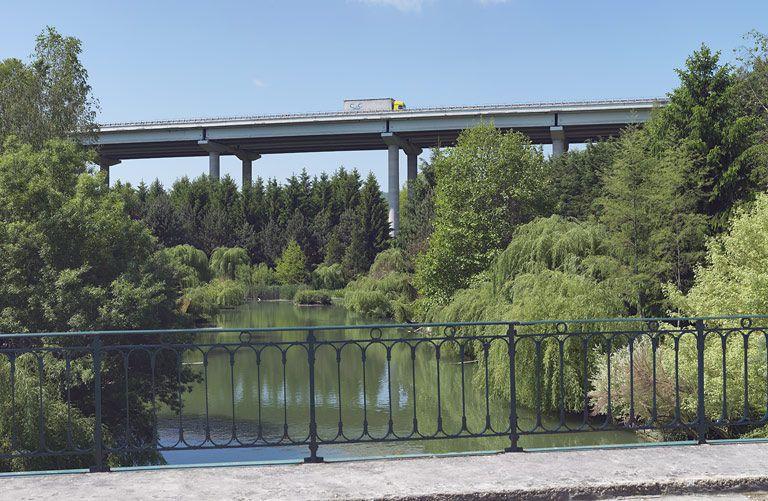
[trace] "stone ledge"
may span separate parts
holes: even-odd
[[[569,450],[468,456],[339,462],[326,464],[147,469],[106,473],[1,477],[0,482],[0,499],[31,499],[61,497],[83,501],[94,499],[351,499],[442,500],[465,499],[588,499],[620,497],[700,494],[728,496],[739,492],[768,491],[768,444],[741,443],[732,444]]]

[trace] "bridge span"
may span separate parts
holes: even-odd
[[[99,152],[99,165],[108,175],[110,166],[129,159],[209,156],[209,176],[217,179],[220,174],[220,155],[235,155],[242,161],[243,185],[251,185],[253,161],[265,154],[363,150],[388,150],[388,198],[390,205],[390,220],[394,233],[400,227],[398,206],[400,182],[399,151],[403,150],[407,156],[407,180],[414,179],[417,173],[417,158],[424,148],[440,147],[453,145],[461,131],[481,122],[490,122],[500,129],[522,131],[536,144],[552,144],[554,156],[567,151],[569,143],[582,143],[616,135],[626,126],[646,122],[654,108],[666,104],[666,99],[632,99],[595,101],[422,108],[380,112],[336,112],[153,121],[106,124],[102,125],[95,144]]]

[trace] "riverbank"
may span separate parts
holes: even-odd
[[[326,464],[286,464],[270,466],[250,466],[144,469],[98,474],[81,473],[58,475],[0,477],[0,499],[28,500],[52,498],[63,494],[84,501],[118,497],[122,499],[373,499],[607,499],[634,496],[686,495],[708,493],[721,495],[768,490],[768,444],[749,443],[731,444],[565,450],[522,453],[335,462]]]

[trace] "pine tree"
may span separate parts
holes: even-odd
[[[373,173],[369,173],[360,193],[360,204],[357,210],[362,234],[363,257],[367,269],[373,262],[377,254],[388,247],[390,236],[390,227],[388,217],[388,205],[382,194],[378,183]]]
[[[625,288],[629,301],[639,314],[644,316],[664,314],[661,283],[673,282],[681,286],[691,283],[692,271],[702,254],[705,218],[695,210],[698,197],[696,189],[689,184],[693,178],[691,162],[682,151],[668,148],[655,153],[646,131],[635,130],[626,132],[619,142],[615,158],[604,179],[605,195],[598,200],[600,219],[608,229],[614,252],[624,265],[627,280]]]
[[[646,126],[655,142],[655,148],[682,147],[693,161],[695,174],[701,184],[697,210],[711,218],[711,227],[715,232],[724,228],[732,208],[741,200],[752,198],[756,192],[764,190],[766,183],[765,154],[752,138],[763,126],[763,121],[754,114],[744,112],[738,105],[737,81],[730,65],[720,63],[720,54],[703,45],[687,59],[685,68],[677,70],[681,83],[669,96],[669,102]]]
[[[307,267],[306,258],[302,250],[296,241],[293,240],[288,243],[279,259],[277,261],[275,269],[276,275],[279,281],[284,284],[300,284],[305,282],[307,278]]]

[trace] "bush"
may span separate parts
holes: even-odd
[[[189,304],[188,312],[199,317],[210,318],[221,308],[231,308],[239,305],[244,302],[247,292],[246,286],[234,280],[227,280],[215,279],[207,284],[189,289],[186,294]]]
[[[369,271],[368,276],[375,279],[382,278],[391,273],[406,273],[410,271],[407,262],[401,249],[397,248],[390,248],[379,253],[376,257]]]
[[[344,291],[344,297],[345,305],[350,309],[364,315],[379,318],[390,318],[394,316],[396,320],[402,322],[409,321],[412,317],[413,313],[411,305],[416,296],[416,292],[411,282],[411,275],[401,272],[392,272],[378,279],[370,276],[364,276],[348,284]]]
[[[392,300],[383,292],[374,290],[353,290],[345,292],[344,299],[345,306],[350,310],[365,316],[380,318],[387,318],[392,317],[394,308]]]
[[[236,280],[245,286],[247,297],[252,298],[258,298],[265,299],[262,295],[263,291],[276,283],[274,270],[270,269],[264,262],[256,266],[251,266],[244,264],[238,265],[236,271]]]
[[[308,289],[307,285],[303,284],[286,284],[284,285],[259,285],[255,286],[253,293],[251,297],[262,300],[292,300],[299,291]]]
[[[748,392],[749,418],[759,419],[763,416],[766,406],[766,383],[765,339],[762,333],[753,333],[747,349],[746,388],[744,378],[744,345],[741,336],[729,336],[723,353],[720,335],[708,335],[704,349],[705,411],[708,419],[715,421],[723,417],[723,376],[722,363],[726,364],[725,419],[736,421],[744,417],[744,392]],[[611,354],[611,407],[608,407],[608,371],[605,353],[601,357],[601,362],[591,382],[594,389],[590,394],[594,413],[606,414],[610,410],[615,418],[625,420],[629,418],[630,403],[634,404],[635,416],[640,422],[650,419],[653,406],[653,352],[650,339],[646,336],[634,343],[632,367],[627,346],[617,349]],[[683,422],[695,421],[697,413],[697,381],[698,373],[696,340],[693,333],[680,336],[677,366],[673,339],[663,337],[656,350],[656,400],[658,419],[662,422],[670,422],[675,418],[676,398],[675,374],[678,373],[680,415]],[[734,431],[722,427],[711,430],[724,438],[732,438]],[[633,395],[629,389],[630,369],[634,379]],[[660,329],[679,330],[673,325],[663,325]],[[740,434],[744,429],[735,431]]]
[[[202,283],[210,280],[211,276],[208,259],[205,253],[201,250],[189,245],[180,245],[164,249],[161,252],[169,257],[181,274],[181,283],[186,288],[196,286]]]
[[[250,259],[246,250],[238,247],[226,248],[228,247],[219,247],[214,250],[211,256],[210,262],[210,266],[215,277],[220,278],[224,278],[234,280],[236,277],[236,270],[239,265],[250,265]]]
[[[326,290],[315,290],[305,289],[303,290],[299,290],[294,294],[293,302],[298,305],[331,305],[331,296]]]
[[[340,263],[335,263],[330,265],[321,264],[313,271],[311,279],[313,287],[317,289],[335,290],[343,288],[346,284],[342,267]]]

